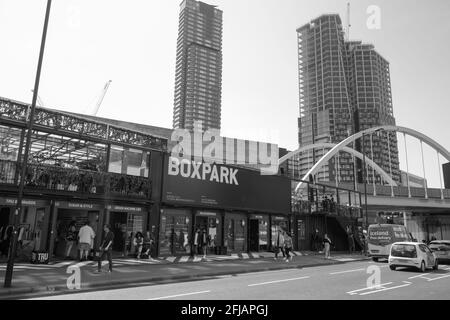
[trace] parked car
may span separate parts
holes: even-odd
[[[438,259],[439,263],[443,262],[450,263],[450,240],[434,240],[430,242],[429,247],[434,254],[435,254]]]
[[[390,269],[394,270],[398,267],[413,267],[418,268],[421,272],[425,272],[426,268],[431,268],[434,270],[438,270],[438,260],[436,256],[430,249],[426,244],[413,242],[397,242],[392,244],[388,261]]]

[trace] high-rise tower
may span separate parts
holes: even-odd
[[[177,45],[173,123],[173,128],[185,128],[193,131],[194,121],[202,121],[203,130],[211,128],[220,129],[221,121],[221,94],[222,72],[222,11],[213,6],[194,0],[184,0],[180,6],[181,10],[179,18],[179,31]]]
[[[368,45],[353,41],[346,41],[341,20],[337,14],[327,14],[319,17],[298,29],[300,110],[299,125],[299,146],[322,142],[338,143],[350,135],[361,130],[380,125],[396,124],[393,116],[389,67],[389,63],[375,51],[373,45]],[[370,144],[370,137],[365,137],[364,147],[357,141],[355,148],[364,152],[387,172],[392,174],[394,180],[399,181],[400,176],[396,135],[392,133],[389,137],[390,144],[386,143],[388,137],[372,137],[373,149]],[[316,181],[335,181],[350,182],[355,180],[362,182],[361,164],[345,153],[340,153],[338,173],[336,156],[317,174]],[[301,177],[324,154],[325,150],[317,150],[300,157],[300,173]],[[374,176],[376,182],[381,182],[381,178],[372,172],[366,181],[371,182]]]

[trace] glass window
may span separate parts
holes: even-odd
[[[392,246],[391,251],[391,255],[397,257],[401,257],[412,258],[417,257],[417,254],[415,245],[401,244],[397,244]]]
[[[137,176],[148,177],[149,171],[149,152],[144,151],[136,149],[129,148],[125,148],[118,146],[111,146],[110,156],[109,163],[108,171],[110,172],[130,175]]]

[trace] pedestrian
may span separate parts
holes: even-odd
[[[200,244],[202,253],[203,253],[203,257],[204,259],[206,258],[208,242],[207,233],[205,227],[202,227],[201,232]]]
[[[134,241],[135,248],[136,252],[136,258],[139,259],[141,258],[142,250],[143,250],[144,238],[141,232],[137,232],[135,237],[133,241]]]
[[[76,226],[75,228],[76,223],[75,221],[71,221],[71,222],[66,233],[65,239],[66,243],[65,258],[66,260],[70,259],[70,255],[72,250],[72,248],[75,242],[76,238],[75,231],[76,233]]]
[[[80,228],[78,235],[79,245],[80,257],[80,261],[87,260],[88,258],[89,253],[95,237],[95,233],[93,229],[89,226],[89,221],[87,220],[84,225],[84,226]]]
[[[100,250],[101,252],[99,257],[98,264],[97,272],[100,273],[101,271],[102,265],[102,261],[105,255],[106,255],[109,263],[109,271],[107,272],[111,273],[112,271],[112,248],[114,237],[114,233],[110,230],[110,226],[107,224],[105,224],[104,227],[105,236],[103,241],[101,245],[100,246]]]
[[[284,261],[288,262],[292,261],[293,256],[290,254],[292,251],[293,245],[292,241],[292,237],[290,233],[288,232],[284,232],[283,237],[284,235],[284,245],[286,256],[286,260]]]
[[[330,247],[332,244],[332,242],[326,233],[324,236],[323,242],[325,255],[325,259],[330,259]]]
[[[349,225],[348,224],[346,229],[348,240],[348,245],[350,254],[354,254],[353,253],[355,249],[355,245],[353,236],[353,232],[351,226]]]
[[[152,248],[154,241],[152,234],[150,231],[151,230],[147,230],[144,237],[144,246],[143,251],[144,249],[144,255],[148,256],[146,257],[148,258],[151,256]]]
[[[283,258],[285,258],[284,245],[284,238],[282,230],[280,226],[278,226],[277,229],[277,233],[274,244],[274,249],[275,255],[274,260],[277,260],[279,252],[281,251],[283,255]]]

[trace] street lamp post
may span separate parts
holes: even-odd
[[[31,140],[31,136],[35,109],[38,92],[41,69],[45,45],[49,17],[51,5],[51,0],[47,0],[47,5],[40,50],[38,63],[33,94],[32,105],[27,115],[28,117],[27,132],[25,148],[21,165],[21,171],[18,196],[13,219],[14,224],[13,233],[13,240],[10,246],[9,251],[7,267],[5,275],[4,287],[7,288],[11,287],[15,256],[16,255],[18,238],[18,227],[19,221],[22,211],[22,202],[24,186],[24,182],[27,168],[27,164]]]
[[[365,227],[367,230],[368,226],[368,212],[367,197],[367,193],[366,168],[366,164],[365,157],[366,159],[365,153],[364,134],[363,132],[362,136],[363,162],[363,177],[364,187],[365,205]]]

